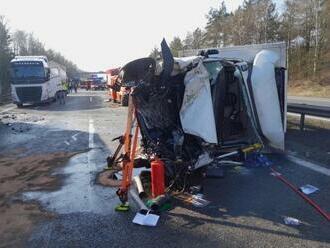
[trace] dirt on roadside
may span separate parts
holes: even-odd
[[[65,164],[75,153],[62,152],[58,153],[32,155],[21,157],[19,156],[24,152],[23,149],[18,149],[8,154],[0,154],[0,238],[1,242],[0,247],[21,247],[36,223],[47,218],[53,218],[52,214],[42,211],[37,203],[25,203],[20,199],[21,193],[25,191],[41,190],[52,190],[59,186],[59,179],[49,174],[52,170]]]

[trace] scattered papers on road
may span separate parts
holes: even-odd
[[[308,195],[313,193],[319,190],[318,188],[312,185],[308,184],[305,185],[300,187],[300,189],[304,194]]]
[[[269,174],[275,177],[283,175],[282,174],[278,172],[272,172]]]
[[[285,217],[284,220],[284,222],[286,225],[290,225],[297,226],[301,224],[301,221],[295,218],[291,217]]]
[[[133,220],[133,223],[146,226],[156,226],[160,216],[155,214],[150,213],[150,210],[142,209],[136,214],[136,215]]]
[[[192,200],[191,202],[193,206],[198,207],[204,207],[210,204],[210,201],[209,201],[205,199],[204,200],[204,195],[202,194],[197,194],[192,196]]]

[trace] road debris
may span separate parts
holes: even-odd
[[[140,176],[138,175],[139,176],[134,176],[133,179],[135,183],[138,193],[138,194],[140,198],[144,198],[148,196],[147,195],[144,189]]]
[[[284,217],[284,222],[286,225],[290,225],[297,226],[301,224],[301,221],[295,218],[291,217]]]
[[[158,213],[169,210],[171,208],[170,199],[169,195],[160,195],[155,198],[151,199],[146,202],[146,206],[152,210]]]
[[[330,222],[330,214],[329,214],[324,210],[315,202],[306,195],[299,189],[284,177],[281,173],[277,172],[274,168],[270,168],[270,169],[275,177],[286,185],[292,190],[296,193],[302,198],[309,204],[322,216],[329,222]]]
[[[269,167],[273,165],[272,161],[270,161],[266,155],[259,153],[254,153],[256,152],[248,154],[246,159],[244,162],[244,166],[253,168],[256,167]]]
[[[136,214],[132,222],[136,224],[147,226],[156,226],[160,217],[159,215],[154,214],[154,212],[150,210],[142,209]]]
[[[15,134],[29,132],[32,128],[32,124],[39,122],[44,120],[44,117],[29,115],[27,113],[21,112],[23,113],[9,113],[11,114],[5,113],[1,113],[0,116],[0,123],[2,123],[10,128]]]
[[[200,194],[197,194],[192,196],[192,200],[191,202],[193,206],[198,207],[204,207],[210,204],[210,201],[209,201],[204,198],[204,194],[198,193]]]
[[[316,187],[312,185],[308,184],[307,184],[303,186],[302,185],[299,189],[305,194],[308,195],[313,193],[317,191],[318,191],[320,190]]]

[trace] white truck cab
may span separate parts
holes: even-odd
[[[47,56],[17,56],[10,62],[11,82],[11,93],[13,102],[19,107],[26,103],[31,104],[37,104],[56,100],[56,96],[59,91],[63,90],[62,82],[66,81],[66,73],[64,68],[55,62],[48,62]]]

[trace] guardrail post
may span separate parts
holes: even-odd
[[[306,113],[301,113],[300,124],[300,130],[303,131],[304,129],[305,114]]]

